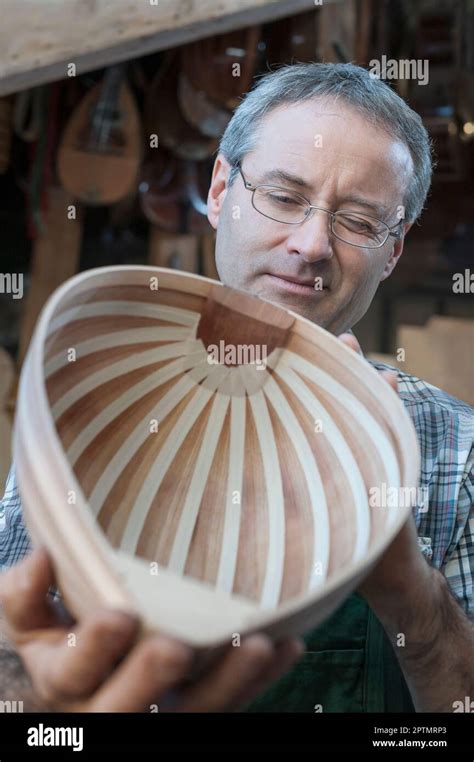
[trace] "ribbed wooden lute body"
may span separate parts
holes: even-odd
[[[368,492],[373,487],[417,487],[419,460],[416,434],[399,398],[369,365],[331,335],[293,313],[204,278],[175,271],[145,267],[111,267],[84,272],[64,284],[48,302],[39,320],[22,374],[14,441],[17,475],[29,531],[50,549],[66,601],[77,617],[97,604],[138,608],[147,626],[165,631],[200,647],[224,643],[232,634],[263,629],[276,637],[305,630],[327,617],[364,576],[407,518],[410,507],[369,507]]]

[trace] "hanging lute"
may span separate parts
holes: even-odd
[[[64,187],[83,203],[93,205],[104,205],[116,202],[135,190],[141,154],[141,131],[139,115],[132,93],[124,78],[124,66],[118,65],[108,69],[102,82],[95,86],[84,98],[75,111],[66,127],[58,152],[58,175]]]

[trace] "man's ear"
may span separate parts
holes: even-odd
[[[226,196],[228,188],[228,180],[231,168],[229,163],[223,155],[219,152],[214,164],[210,188],[209,188],[207,200],[207,215],[210,223],[215,230],[217,228],[220,212]]]
[[[404,224],[400,238],[396,239],[393,246],[393,249],[387,262],[380,280],[380,283],[390,276],[396,265],[403,251],[405,237],[413,223]]]

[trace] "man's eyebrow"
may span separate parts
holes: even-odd
[[[282,169],[276,168],[263,173],[262,182],[274,181],[287,183],[296,186],[307,191],[313,191],[312,185],[300,177]],[[375,201],[371,201],[357,194],[353,194],[344,198],[339,205],[339,209],[344,209],[346,204],[354,204],[365,207],[368,211],[368,213],[376,216],[382,220],[388,213],[387,207]]]
[[[311,185],[303,179],[284,170],[280,169],[273,169],[266,172],[262,177],[262,181],[267,181],[272,180],[285,182],[290,184],[295,185],[306,190],[311,190]]]

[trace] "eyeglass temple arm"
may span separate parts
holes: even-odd
[[[389,237],[400,238],[401,234],[400,226],[404,221],[402,217],[395,225],[389,228],[390,232],[389,233]]]
[[[253,190],[257,187],[255,186],[254,186],[246,180],[246,179],[241,168],[240,162],[237,162],[234,166],[237,168],[241,176],[244,183],[244,184],[248,189]]]

